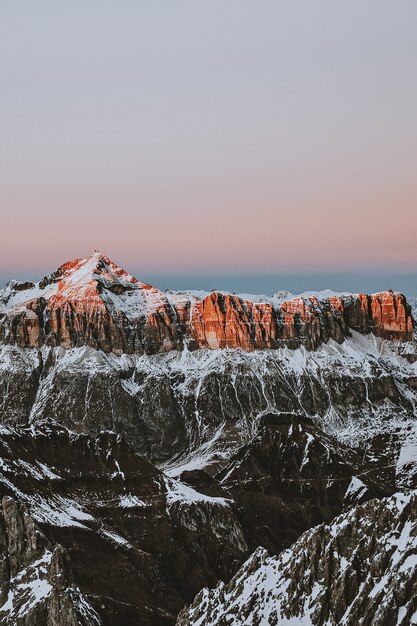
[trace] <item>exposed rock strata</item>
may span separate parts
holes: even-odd
[[[96,433],[106,429],[115,431],[132,444],[137,452],[154,461],[182,465],[189,456],[200,455],[208,462],[227,458],[229,452],[254,435],[259,415],[271,411],[310,415],[329,432],[345,432],[351,424],[351,434],[355,439],[370,440],[383,431],[391,434],[383,452],[394,466],[402,443],[395,444],[395,432],[404,424],[404,435],[416,433],[417,389],[416,365],[398,356],[392,345],[356,334],[339,346],[322,346],[315,352],[296,350],[246,352],[240,351],[199,351],[147,356],[120,357],[86,348],[67,351],[60,349],[22,350],[12,346],[0,346],[0,420],[11,425],[33,424],[51,418],[77,432]],[[401,474],[414,472],[417,487],[416,455],[401,456]]]
[[[213,292],[202,298],[191,294],[165,294],[147,284],[139,282],[103,255],[96,254],[88,259],[80,259],[64,264],[55,273],[36,284],[11,282],[0,294],[0,340],[22,347],[59,346],[67,349],[87,345],[107,352],[122,353],[151,354],[183,349],[185,345],[190,349],[240,348],[247,351],[285,347],[296,348],[302,345],[311,351],[332,338],[340,344],[354,330],[391,340],[410,341],[413,335],[413,323],[411,309],[403,295],[388,291],[372,295],[332,296],[324,300],[314,297],[293,299],[277,304],[269,302],[253,302],[234,295]]]
[[[104,256],[99,254],[66,264],[39,283],[10,283],[0,294],[0,420],[13,426],[13,430],[2,426],[0,440],[0,495],[18,497],[22,504],[6,498],[0,545],[6,555],[0,568],[4,623],[22,626],[76,626],[79,611],[93,623],[100,617],[107,626],[171,626],[180,608],[204,586],[214,586],[220,577],[227,581],[257,544],[280,552],[313,524],[329,521],[347,507],[393,492],[393,484],[417,485],[416,449],[417,369],[412,317],[404,297],[389,291],[382,294],[252,300],[224,293],[163,293],[134,279]],[[360,564],[353,558],[346,580],[336,582],[336,602],[321,591],[319,619],[337,620],[356,601],[350,593],[362,584]],[[332,545],[325,564],[319,562],[326,547],[317,537],[307,548],[314,556],[315,574],[331,588],[333,572],[353,555]],[[299,584],[286,604],[293,613],[285,617],[304,620],[307,614],[293,612],[318,591],[295,570],[289,576]],[[389,625],[400,593],[394,584],[394,598],[380,624]],[[361,545],[369,540],[361,528],[347,520],[350,531]],[[28,605],[32,587],[42,581],[43,594]],[[374,609],[362,599],[355,618]],[[161,462],[165,475],[136,453]],[[415,607],[409,603],[400,607],[407,620]],[[254,597],[250,608],[243,605],[235,615],[241,616],[258,602]],[[381,541],[379,517],[373,542]],[[360,555],[368,564],[369,550]],[[399,580],[403,573],[392,567]],[[395,521],[381,513],[388,524]]]

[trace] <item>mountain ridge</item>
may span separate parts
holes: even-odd
[[[163,292],[133,277],[99,252],[88,258],[71,261],[37,283],[10,282],[0,294],[0,495],[17,499],[53,546],[59,544],[71,559],[75,584],[105,625],[172,626],[181,608],[199,592],[233,576],[251,552],[264,545],[278,558],[281,550],[313,536],[312,549],[327,549],[313,525],[331,524],[335,514],[347,516],[360,503],[417,487],[417,352],[410,306],[403,295],[388,291],[375,294],[305,293],[297,297],[278,292],[271,298],[215,292]],[[21,570],[29,588],[4,575],[5,585],[14,592],[12,607],[6,597],[0,611],[13,624],[16,611],[37,599],[30,590],[41,585],[58,600],[62,597],[45,585],[45,571],[29,558]],[[337,584],[345,600],[360,577],[355,564]],[[294,605],[314,603],[316,584],[294,595]],[[362,536],[366,559],[373,540],[354,523],[355,536]],[[369,621],[375,607],[361,595],[359,606]],[[22,626],[38,626],[29,612],[22,611]],[[40,598],[36,611],[49,611],[49,595]],[[407,603],[412,597],[412,580],[405,577]],[[197,614],[182,613],[182,618],[193,620]],[[390,518],[378,504],[382,520]],[[260,609],[249,617],[259,621]],[[60,617],[55,626],[68,626]],[[243,565],[241,580],[249,573]]]
[[[402,294],[387,291],[374,294],[309,294],[304,297],[244,299],[237,295],[216,291],[205,295],[200,292],[163,292],[148,284],[140,282],[101,253],[96,252],[86,259],[78,259],[64,264],[55,272],[36,283],[23,283],[12,281],[0,292],[0,341],[24,347],[57,346],[69,348],[87,345],[107,352],[149,354],[179,350],[238,348],[247,351],[275,349],[285,346],[294,349],[303,345],[310,351],[331,339],[342,343],[352,330],[396,341],[412,341],[414,325],[410,306]]]
[[[317,526],[303,533],[291,548],[276,556],[271,556],[262,548],[257,549],[228,584],[221,582],[213,589],[203,589],[191,605],[179,615],[176,626],[248,626],[254,624],[287,624],[293,626],[355,626],[360,623],[366,626],[408,626],[417,622],[417,492],[406,494],[396,494],[390,498],[369,501],[352,509],[336,518],[328,525]]]

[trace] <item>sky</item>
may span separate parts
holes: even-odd
[[[342,3],[331,0],[180,0],[172,1],[104,0],[2,0],[0,7],[0,284],[13,277],[39,278],[67,260],[87,256],[97,248],[139,278],[178,288],[201,286],[263,292],[300,285],[360,290],[359,284],[406,283],[410,286],[417,271],[417,3],[413,0],[354,0]]]

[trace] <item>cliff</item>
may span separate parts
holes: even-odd
[[[228,584],[221,582],[213,589],[203,589],[191,605],[179,615],[176,626],[222,626],[228,624],[243,626],[250,624],[289,624],[301,626],[357,626],[406,626],[417,623],[417,557],[417,498],[416,491],[379,500],[375,499],[351,509],[335,519],[328,525],[322,524],[305,532],[292,547],[276,556],[269,556],[266,550],[258,548]]]
[[[67,551],[59,544],[53,544],[48,541],[29,513],[27,505],[9,496],[4,496],[1,501],[0,514],[0,623],[6,626],[38,626],[42,624],[46,626],[100,626],[102,622],[85,597],[74,583],[71,562]]]
[[[56,272],[37,283],[11,281],[0,293],[0,342],[24,347],[59,346],[65,348],[88,346],[113,353],[148,354],[183,349],[186,344],[189,349],[241,348],[246,351],[304,346],[309,350],[314,350],[331,338],[341,344],[352,330],[394,341],[411,341],[413,336],[413,321],[410,307],[403,295],[389,291],[370,295],[366,294],[334,296],[322,299],[315,296],[306,298],[296,297],[280,303],[251,301],[235,295],[213,292],[202,297],[191,293],[165,293],[145,283],[141,283],[103,255],[96,253],[87,259],[79,259],[62,265]]]

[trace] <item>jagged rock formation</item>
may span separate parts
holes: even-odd
[[[213,478],[201,471],[183,472],[180,480],[166,476],[140,457],[117,435],[105,432],[96,437],[76,435],[50,422],[31,429],[3,429],[0,438],[0,494],[19,498],[43,532],[42,541],[61,545],[71,556],[74,583],[106,625],[167,626],[174,623],[178,612],[203,586],[216,584],[219,578],[230,578],[259,542],[277,552],[286,547],[311,523],[326,521],[353,503],[392,492],[393,486],[385,475],[377,475],[365,450],[354,451],[326,435],[308,421],[294,416],[270,416],[253,442],[237,453],[227,468]],[[38,558],[38,548],[17,566],[23,569]],[[54,578],[58,581],[64,562]],[[48,560],[49,572],[55,566]]]
[[[204,589],[195,599],[192,605],[181,613],[176,626],[239,626],[259,624],[290,624],[294,626],[381,626],[407,626],[417,623],[417,493],[398,494],[388,499],[369,501],[336,518],[331,524],[318,526],[304,533],[292,547],[276,557],[259,548],[228,584],[222,583],[212,590]]]
[[[225,295],[214,292],[192,307],[191,316],[191,335],[199,348],[206,347],[211,349],[228,347],[249,350],[270,348],[275,349],[284,345],[294,349],[302,345],[311,351],[331,339],[341,343],[352,330],[385,338],[404,341],[412,338],[413,325],[410,308],[403,296],[389,291],[369,296],[364,294],[344,296],[333,296],[321,301],[315,296],[304,299],[299,297],[283,302],[277,307],[268,303],[255,303],[243,300],[237,296]]]
[[[223,293],[162,292],[132,277],[98,252],[91,257],[67,263],[37,284],[11,282],[0,293],[0,495],[18,499],[20,504],[9,504],[13,525],[1,524],[0,546],[6,557],[0,562],[1,624],[70,626],[102,620],[104,626],[171,626],[180,610],[202,588],[231,578],[253,549],[262,544],[276,554],[293,543],[305,530],[371,498],[392,494],[395,485],[417,487],[417,353],[410,307],[403,296],[389,291],[371,296],[326,294],[294,298],[282,295],[251,299]],[[351,596],[362,571],[353,558],[338,607],[326,601],[336,617]],[[331,581],[332,572],[320,564],[320,537],[315,538],[310,553],[317,549],[315,565]],[[352,523],[351,529],[361,545],[368,541],[366,529]],[[295,596],[290,610],[304,606],[302,596]],[[31,594],[39,582],[42,593],[34,603]],[[344,566],[347,552],[336,553],[335,560]],[[300,584],[298,592],[308,595],[312,589]],[[364,612],[372,610],[361,600]]]
[[[288,546],[300,536],[302,532],[319,523],[328,522],[346,508],[372,498],[389,495],[394,492],[395,476],[392,466],[385,467],[380,463],[375,463],[374,456],[371,450],[355,450],[327,435],[308,418],[287,414],[276,415],[270,414],[262,418],[258,434],[235,455],[231,461],[216,477],[237,503],[241,512],[241,522],[246,531],[247,540],[251,549],[261,545],[276,551]],[[182,473],[181,478],[188,479]]]
[[[61,349],[24,350],[11,346],[0,346],[0,419],[7,424],[35,424],[49,417],[77,432],[97,433],[103,430],[114,430],[132,444],[137,452],[154,461],[180,467],[198,456],[200,468],[212,463],[212,474],[241,443],[251,438],[256,430],[259,416],[267,412],[287,412],[311,416],[324,429],[358,445],[366,441],[371,446],[375,437],[386,434],[384,453],[397,468],[399,481],[412,485],[417,478],[416,456],[417,430],[414,415],[417,409],[417,365],[399,355],[395,344],[357,334],[340,345],[330,342],[313,352],[302,349],[252,352],[232,351],[187,351],[149,356],[118,356],[84,348],[65,351]]]
[[[2,500],[2,509],[0,513],[0,622],[5,626],[98,626],[102,623],[97,614],[75,584],[73,580],[71,564],[68,554],[59,544],[55,546],[48,541],[30,516],[26,505],[5,495]]]
[[[70,554],[74,581],[106,626],[168,626],[173,624],[180,608],[195,595],[202,586],[215,583],[220,577],[231,576],[249,553],[244,531],[239,522],[234,501],[221,489],[218,496],[209,496],[163,474],[139,456],[119,437],[112,433],[102,433],[95,438],[84,435],[77,436],[49,421],[37,429],[13,430],[2,429],[0,440],[0,496],[18,498],[23,503],[14,517],[22,528],[10,544],[10,560],[19,558],[9,577],[14,582],[16,570],[25,572],[32,562],[37,563],[45,546],[59,544]],[[55,555],[50,546],[44,575],[36,570],[33,576],[48,580],[48,591],[51,585],[58,588],[65,557]],[[14,624],[13,617],[16,613],[7,600],[7,588],[4,580],[0,588],[5,590],[0,617],[0,623]],[[20,518],[28,519],[28,511],[44,535],[34,534],[32,521],[27,522],[27,530]],[[58,607],[60,600],[51,596],[51,608]],[[39,618],[38,622],[27,622],[27,626],[48,624]],[[44,611],[44,605],[40,605],[37,611]],[[50,625],[61,626],[59,621]]]
[[[331,339],[340,343],[354,330],[391,340],[412,340],[413,328],[411,309],[404,296],[388,291],[370,296],[364,295],[333,296],[321,301],[316,297],[296,298],[277,304],[270,302],[252,302],[233,295],[214,292],[202,298],[189,294],[165,294],[147,284],[140,283],[103,255],[97,253],[86,259],[80,259],[64,264],[55,272],[36,284],[12,282],[0,293],[0,340],[22,347],[37,348],[44,345],[68,348],[86,345],[107,352],[135,354],[151,354],[173,350],[208,348],[239,348],[248,351],[287,346],[294,349],[302,345],[311,351]]]
[[[78,432],[99,432],[108,428],[124,436],[139,453],[156,462],[186,462],[186,458],[201,453],[208,460],[226,456],[256,431],[258,415],[271,411],[309,414],[330,431],[346,429],[355,421],[368,426],[378,424],[377,434],[361,427],[367,438],[386,431],[384,418],[395,418],[400,433],[390,443],[393,463],[400,457],[399,480],[414,485],[414,458],[400,454],[404,438],[410,439],[409,423],[417,441],[413,415],[417,402],[416,344],[412,340],[412,318],[405,297],[389,292],[368,296],[337,296],[265,299],[257,303],[227,294],[163,293],[133,278],[105,257],[99,254],[69,263],[38,283],[10,283],[0,294],[0,379],[1,421],[11,424],[29,424],[50,417]]]

